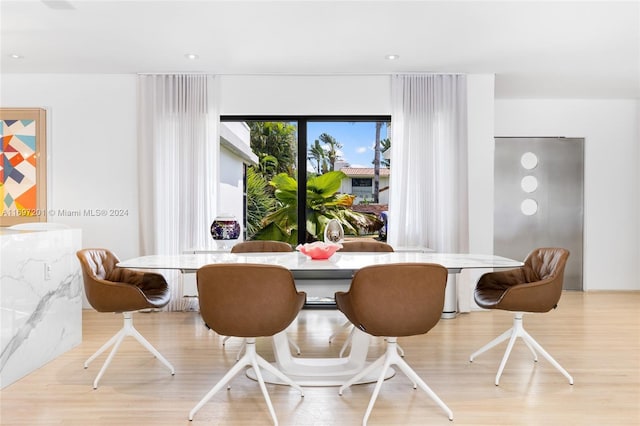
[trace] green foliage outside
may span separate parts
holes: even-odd
[[[247,239],[251,240],[254,236],[262,227],[261,223],[263,218],[269,213],[275,209],[276,201],[268,181],[263,174],[257,171],[252,167],[247,168],[247,216],[246,233]]]
[[[276,209],[277,201],[274,195],[274,189],[269,183],[272,178],[279,173],[295,174],[296,144],[296,127],[290,123],[280,122],[250,121],[246,122],[250,129],[250,146],[253,152],[258,156],[259,162],[257,166],[247,167],[247,216],[246,233],[247,239],[252,239],[262,229],[262,219]]]
[[[332,171],[322,175],[310,178],[307,182],[306,213],[307,217],[305,241],[309,242],[323,239],[324,228],[330,219],[336,219],[340,221],[346,234],[358,235],[362,228],[372,232],[379,230],[383,223],[374,215],[352,211],[350,208],[355,197],[349,194],[338,194],[342,180],[346,175],[339,171]],[[285,173],[280,173],[274,177],[270,183],[275,189],[278,208],[263,218],[261,230],[252,237],[259,240],[275,240],[284,241],[294,245],[298,243],[297,212],[297,200],[298,184],[296,180]]]
[[[295,125],[285,122],[249,121],[251,150],[258,156],[259,165],[247,168],[247,238],[251,239],[284,241],[294,245],[298,242],[297,210],[298,206],[298,181],[292,176],[296,176],[297,141]],[[348,194],[338,194],[342,180],[346,175],[342,172],[333,170],[338,157],[338,150],[343,146],[332,136],[323,132],[309,149],[309,158],[317,173],[309,172],[307,178],[306,211],[307,218],[304,241],[310,242],[323,239],[324,229],[329,220],[336,219],[340,221],[346,234],[359,235],[362,231],[374,232],[381,228],[382,223],[375,215],[351,211],[355,196]]]
[[[268,179],[279,173],[286,173],[291,176],[295,175],[295,170],[297,146],[296,127],[292,124],[284,122],[273,122],[251,121],[247,123],[250,129],[250,146],[253,152],[258,156],[261,172]]]

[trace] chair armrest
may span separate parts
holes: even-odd
[[[523,283],[512,286],[505,291],[501,301],[498,305],[500,309],[507,309],[512,311],[535,312],[548,312],[556,307],[561,295],[562,289],[562,283],[560,279],[559,283],[557,276],[529,283]]]
[[[512,311],[535,312],[546,312],[555,307],[560,296],[559,292],[552,289],[546,291],[539,288],[553,284],[553,279],[539,280],[530,268],[524,267],[487,273],[480,278],[475,288],[474,297],[479,306],[489,309],[500,309]]]
[[[337,291],[334,296],[337,308],[346,316],[349,321],[358,327],[360,326],[359,322],[355,314],[351,301],[350,292]]]
[[[299,312],[302,308],[306,302],[307,295],[306,292],[300,291],[298,291],[297,294],[297,299],[298,304],[296,306],[297,311]]]
[[[87,283],[85,278],[85,290],[87,299],[93,308],[100,312],[121,312],[134,311],[146,308],[148,304],[147,299],[141,289],[135,285],[122,282],[116,282],[104,279],[90,278],[94,282]]]

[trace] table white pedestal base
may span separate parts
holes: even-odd
[[[441,316],[442,319],[451,319],[456,317],[458,311],[457,286],[457,277],[460,271],[461,270],[449,270],[445,292],[445,298],[442,315]]]
[[[274,366],[301,386],[340,386],[367,366],[366,358],[368,351],[370,336],[362,331],[355,329],[350,353],[348,357],[336,358],[315,358],[293,357],[291,353],[287,337],[285,332],[280,332],[273,337],[273,343],[275,359]],[[380,373],[378,370],[357,383],[368,383],[375,382],[378,378]],[[282,384],[279,380],[263,371],[264,382]],[[246,371],[248,377],[255,379],[255,373],[250,369]],[[391,368],[387,378],[391,377],[396,373]]]
[[[351,374],[346,374],[346,371],[339,371],[339,366],[328,364],[323,364],[324,361],[330,361],[333,359],[323,359],[317,358],[317,365],[310,365],[306,374],[301,376],[288,374],[286,375],[299,385],[305,387],[315,387],[340,386],[344,384],[358,372]],[[381,371],[377,370],[354,383],[358,384],[375,383],[379,378]],[[273,384],[286,385],[288,384],[268,372],[263,370],[261,371],[264,381]],[[253,368],[248,368],[246,372],[247,377],[257,381]],[[395,369],[389,368],[384,379],[389,379],[395,375]],[[318,372],[325,372],[322,376],[313,377],[313,371]],[[276,368],[278,368],[277,364],[273,363]],[[362,368],[366,368],[369,363],[368,363]],[[314,359],[306,359],[309,361]]]

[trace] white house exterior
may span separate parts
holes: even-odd
[[[250,130],[245,122],[220,122],[220,180],[218,205],[220,214],[235,216],[241,223],[244,217],[244,164],[251,165],[257,164],[258,158],[250,149]]]
[[[340,170],[348,176],[342,180],[340,192],[355,195],[354,204],[359,204],[363,202],[373,202],[373,188],[374,168],[365,168],[345,167]],[[379,183],[379,199],[378,204],[388,204],[389,197],[388,192],[390,170],[387,168],[380,168]]]

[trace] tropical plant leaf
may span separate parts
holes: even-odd
[[[279,190],[284,191],[297,192],[298,185],[296,180],[290,176],[285,173],[281,173],[274,176],[271,181],[270,184],[274,186]]]
[[[307,192],[310,191],[323,197],[330,197],[340,190],[342,179],[347,177],[342,171],[331,171],[322,175],[314,177],[308,180],[307,185]]]
[[[283,241],[293,245],[297,245],[297,230],[295,230],[289,234],[283,231],[275,222],[271,222],[259,231],[254,237],[255,240],[266,240]]]
[[[261,222],[264,217],[275,209],[276,203],[267,181],[263,175],[255,170],[253,166],[247,169],[247,224],[246,233],[248,239],[252,239],[255,234],[262,228]]]

